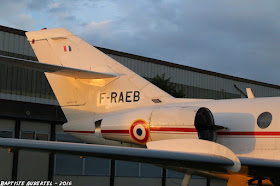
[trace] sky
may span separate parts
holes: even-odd
[[[280,1],[276,0],[215,0],[207,1],[185,0],[72,0],[1,0],[0,13],[0,25],[6,26],[28,31],[39,30],[43,28],[48,28],[64,27],[93,45],[120,51],[167,61],[193,67],[273,84],[280,85]]]

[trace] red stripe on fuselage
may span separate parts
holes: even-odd
[[[222,132],[217,132],[218,135],[240,135],[245,136],[243,135],[254,136],[279,136],[280,134],[280,132],[276,132],[272,131],[273,132],[267,131],[268,132],[250,131],[226,131]],[[155,131],[160,132],[158,131],[173,132],[196,132],[198,131],[194,128],[181,128],[163,127],[150,127],[150,131]]]
[[[159,131],[174,132],[196,132],[198,131],[194,128],[180,128],[164,127],[159,127],[151,126],[150,129],[150,131]]]
[[[231,136],[280,136],[280,132],[270,131],[265,132],[255,131],[224,131],[222,132],[217,132],[218,135]],[[174,134],[177,132],[192,133],[196,132],[198,131],[194,128],[181,128],[163,127],[150,127],[150,131],[153,132],[170,132]],[[129,134],[129,130],[102,130],[101,132],[105,134]],[[64,132],[77,133],[88,133],[93,134],[96,132],[94,131],[80,131],[68,130]]]
[[[118,133],[119,134],[120,133],[129,134],[129,130],[101,130],[101,133]]]

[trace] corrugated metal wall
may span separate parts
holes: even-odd
[[[245,88],[249,87],[252,88],[257,97],[276,96],[280,96],[280,87],[276,86],[270,86],[262,85],[262,83],[249,83],[245,81],[239,81],[228,78],[219,77],[211,74],[196,72],[180,68],[163,65],[131,58],[124,56],[113,54],[108,54],[113,58],[145,78],[150,79],[158,75],[165,74],[165,77],[172,77],[171,82],[175,84],[178,89],[184,89],[187,98],[200,98],[223,99],[245,97],[235,88],[235,84],[240,89],[245,92]],[[23,69],[0,63],[0,99],[9,99],[23,101],[57,105],[58,104],[54,95],[43,73],[32,70]],[[0,29],[0,54],[8,56],[26,59],[36,60],[36,57],[29,43],[24,35],[24,31],[12,33],[10,28],[8,32]]]
[[[261,97],[276,96],[280,96],[280,92],[279,88],[274,88],[234,80],[201,73],[189,71],[186,70],[168,66],[146,62],[135,59],[130,59],[125,57],[109,54],[113,58],[134,71],[143,77],[148,78],[153,78],[158,74],[160,75],[165,73],[165,77],[172,77],[170,81],[176,84],[176,85],[184,88],[186,92],[187,97],[198,98],[203,98],[224,99],[242,97],[241,93],[235,88],[234,84],[240,89],[245,92],[245,88],[252,88],[257,97]]]
[[[0,31],[0,47],[1,55],[5,55],[9,56],[22,58],[27,59],[36,59],[36,58],[35,54],[26,37],[24,36],[12,33],[4,32],[5,31]]]

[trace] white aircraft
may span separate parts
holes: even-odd
[[[119,63],[63,28],[29,32],[25,33],[40,63],[32,61],[9,58],[5,57],[5,61],[20,66],[40,70],[44,72],[68,121],[63,127],[64,131],[88,143],[102,144],[104,145],[82,144],[14,139],[0,139],[0,146],[11,149],[20,149],[24,148],[33,150],[59,152],[89,156],[117,159],[150,163],[185,173],[182,185],[187,185],[192,175],[196,175],[219,178],[228,180],[228,185],[240,185],[272,183],[276,185],[280,185],[280,117],[279,112],[280,98],[256,98],[251,90],[247,90],[250,94],[250,99],[216,100],[186,99],[176,99]],[[103,146],[116,144],[115,141],[129,143],[132,147]]]

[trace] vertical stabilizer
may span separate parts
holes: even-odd
[[[131,108],[156,105],[171,102],[174,98],[135,73],[116,61],[65,29],[61,28],[45,30],[30,32],[26,32],[29,41],[39,61],[39,62],[57,65],[74,68],[103,73],[109,73],[120,74],[120,76],[114,78],[100,79],[77,79],[56,74],[46,73],[47,78],[68,120],[73,120],[76,118],[85,117],[97,113],[103,113]]]

